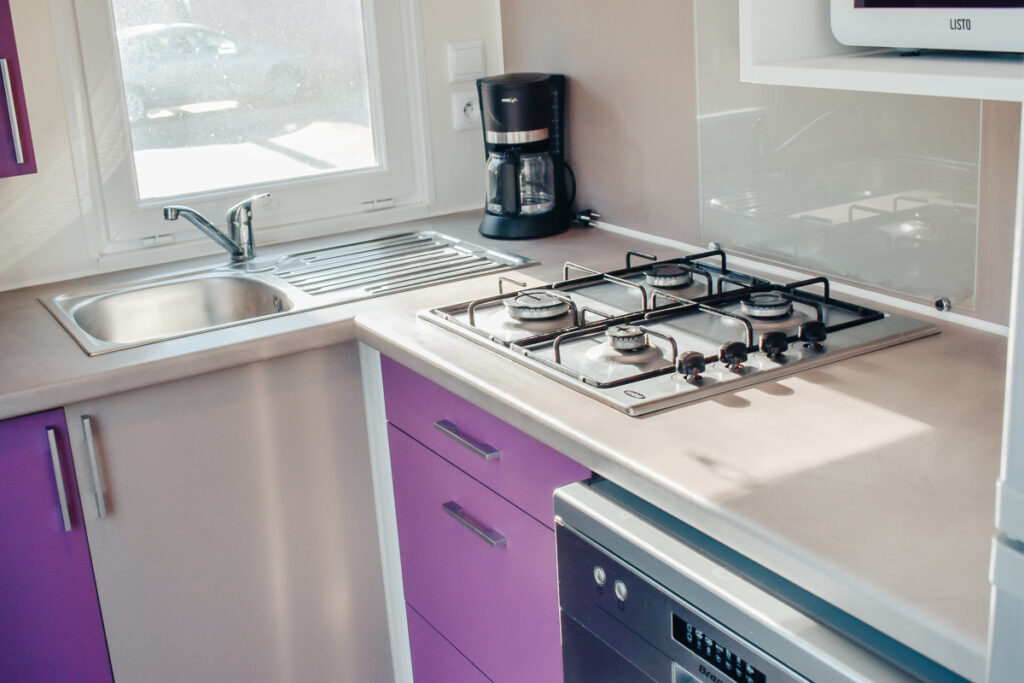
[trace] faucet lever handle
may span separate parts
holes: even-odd
[[[262,198],[269,197],[271,193],[267,192],[252,196],[241,201],[227,210],[225,217],[225,221],[230,228],[236,223],[240,222],[244,212],[251,212],[251,206],[254,201]]]

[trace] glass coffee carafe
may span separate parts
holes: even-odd
[[[530,216],[552,211],[555,207],[555,177],[554,162],[549,152],[520,153],[516,151],[492,151],[488,154],[486,208],[489,213],[506,216]]]

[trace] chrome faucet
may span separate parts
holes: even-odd
[[[228,231],[227,235],[212,224],[195,210],[185,206],[173,205],[164,207],[163,212],[165,220],[177,220],[181,215],[230,253],[232,262],[247,262],[255,256],[255,245],[252,232],[252,202],[257,199],[268,197],[270,193],[263,193],[248,198],[231,207],[225,214],[225,221]]]

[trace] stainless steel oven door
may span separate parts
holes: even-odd
[[[564,672],[566,681],[653,681],[671,683],[785,683],[815,681],[857,681],[874,683],[921,680],[790,605],[584,482],[556,490],[555,503]]]

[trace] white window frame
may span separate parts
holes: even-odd
[[[158,200],[139,199],[113,19],[109,0],[50,0],[68,118],[73,158],[90,257],[97,259],[101,267],[120,268],[186,258],[220,249],[186,222],[163,221],[162,207],[168,203],[188,204],[220,226],[227,207],[255,193],[270,192],[272,196],[255,204],[254,219],[257,245],[341,232],[426,216],[434,193],[429,176],[425,96],[417,0],[363,0],[363,19],[375,150],[379,165],[374,169],[259,184]]]

